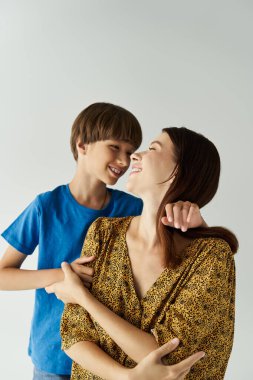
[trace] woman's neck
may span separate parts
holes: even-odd
[[[135,218],[134,232],[138,241],[142,243],[148,251],[150,250],[157,249],[158,246],[158,242],[156,228],[156,223],[157,213],[159,206],[160,202],[155,203],[153,199],[152,201],[145,201],[143,208],[142,213],[139,217]]]

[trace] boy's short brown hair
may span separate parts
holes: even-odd
[[[91,143],[103,140],[112,139],[126,141],[133,145],[135,149],[138,149],[142,141],[142,134],[141,127],[136,117],[129,111],[119,106],[108,103],[94,103],[83,110],[77,117],[73,123],[70,142],[71,144],[71,150],[76,161],[78,157],[76,146],[78,138],[81,138],[83,143]]]

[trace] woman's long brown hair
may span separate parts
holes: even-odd
[[[164,251],[166,259],[166,265],[173,268],[179,265],[182,259],[175,249],[173,235],[176,229],[163,225],[161,219],[165,214],[165,204],[180,201],[189,201],[196,204],[201,208],[211,201],[217,191],[220,175],[220,159],[219,154],[214,144],[202,135],[183,127],[179,128],[171,127],[173,128],[164,128],[162,131],[168,134],[174,146],[174,158],[176,163],[174,179],[169,189],[165,195],[158,210],[156,224],[158,237]],[[238,249],[238,242],[236,236],[230,231],[222,227],[201,227],[190,229],[184,233],[177,229],[176,232],[187,238],[199,238],[212,237],[224,239],[229,245],[234,254]]]

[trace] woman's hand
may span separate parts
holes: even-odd
[[[174,339],[165,344],[154,351],[153,351],[142,360],[138,364],[137,366],[130,370],[127,376],[127,380],[152,380],[156,379],[163,380],[183,380],[188,373],[189,373],[192,366],[205,355],[204,352],[198,352],[192,355],[186,359],[177,364],[168,366],[163,364],[162,359],[163,357],[171,352],[178,346],[179,342],[179,338],[174,338]]]
[[[63,262],[61,266],[64,274],[64,280],[53,284],[45,288],[45,289],[48,294],[55,293],[56,297],[65,303],[71,303],[78,304],[81,299],[88,294],[90,294],[88,290],[84,286],[82,281],[78,275],[73,271],[68,263]]]
[[[166,204],[165,208],[166,212],[166,216],[162,218],[162,223],[165,225],[179,229],[180,229],[184,232],[191,228],[204,227],[208,227],[201,215],[200,210],[197,204],[188,202],[179,201],[175,203],[170,203]]]

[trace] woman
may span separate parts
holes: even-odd
[[[95,255],[96,259],[92,264],[95,274],[90,292],[82,286],[78,278],[73,277],[72,286],[72,295],[62,284],[47,291],[54,291],[63,301],[80,304],[67,304],[62,319],[61,329],[63,348],[74,361],[72,372],[72,379],[123,378],[125,371],[119,378],[113,374],[124,367],[132,368],[154,349],[175,337],[180,338],[180,346],[166,357],[166,364],[173,365],[198,350],[203,350],[207,355],[193,367],[186,378],[197,380],[207,379],[218,380],[223,379],[232,347],[234,322],[234,303],[235,277],[233,253],[237,250],[237,240],[231,232],[220,227],[212,228],[200,228],[183,233],[176,229],[166,227],[160,222],[164,212],[164,204],[187,199],[202,207],[210,201],[217,191],[220,172],[220,159],[215,146],[203,136],[185,128],[166,128],[150,145],[149,150],[132,155],[132,169],[128,182],[128,190],[142,198],[144,206],[141,216],[112,219],[98,218],[89,229],[82,251],[82,255],[91,256]]]

